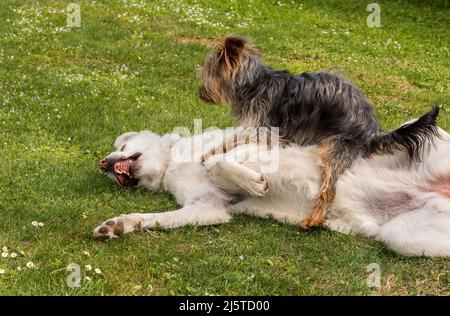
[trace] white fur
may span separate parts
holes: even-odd
[[[230,220],[232,214],[240,213],[265,218],[269,217],[286,223],[297,224],[307,216],[317,192],[321,174],[314,151],[314,147],[289,146],[280,150],[279,171],[272,173],[261,173],[259,161],[245,161],[241,163],[227,162],[219,155],[211,157],[204,166],[198,162],[176,162],[171,159],[174,152],[191,144],[194,138],[182,138],[177,140],[168,135],[160,137],[148,131],[119,137],[116,142],[117,149],[126,144],[125,153],[119,150],[120,154],[143,153],[140,158],[141,167],[137,175],[140,184],[152,190],[165,190],[171,192],[182,207],[180,210],[162,213],[136,214],[123,215],[112,219],[116,223],[124,223],[124,234],[139,228],[152,228],[158,225],[163,228],[174,228],[189,224],[206,225],[224,223]],[[333,230],[347,234],[359,234],[377,239],[398,253],[409,256],[450,256],[450,198],[430,189],[429,183],[445,175],[450,175],[450,135],[440,129],[441,139],[424,154],[423,162],[408,167],[404,155],[377,156],[371,159],[360,159],[339,179],[334,203],[328,214],[326,226]],[[104,223],[93,231],[95,237],[118,237],[113,232],[113,226]],[[259,148],[256,144],[238,146],[234,151],[244,151],[254,155]],[[239,194],[244,197],[236,203],[232,203],[233,194]],[[99,233],[100,227],[108,227],[108,233]],[[225,155],[237,155],[232,150]]]

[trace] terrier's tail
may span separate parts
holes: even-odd
[[[439,112],[439,108],[436,104],[431,110],[414,122],[404,125],[397,129],[391,132],[383,134],[373,139],[369,146],[368,154],[379,153],[388,153],[392,154],[398,151],[406,152],[409,158],[413,161],[419,161],[426,146],[433,142],[438,135],[437,122],[436,122]]]

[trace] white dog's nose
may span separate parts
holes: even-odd
[[[106,157],[102,159],[99,164],[99,168],[101,171],[106,172],[107,170],[107,159]]]

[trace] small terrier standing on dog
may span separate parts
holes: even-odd
[[[281,141],[288,143],[296,143],[300,145],[318,145],[317,155],[322,172],[320,189],[309,216],[299,224],[302,228],[307,229],[321,226],[324,222],[327,210],[334,198],[337,179],[360,156],[367,158],[373,154],[403,151],[408,155],[410,162],[419,160],[423,147],[432,142],[437,133],[436,120],[440,109],[436,106],[413,123],[405,125],[392,132],[383,132],[373,107],[360,91],[347,79],[335,74],[325,72],[294,74],[284,71],[273,70],[261,62],[260,57],[261,49],[240,36],[228,36],[223,39],[200,67],[200,75],[203,83],[199,90],[200,98],[206,102],[228,105],[242,127],[279,127]],[[227,143],[220,148],[229,148]]]

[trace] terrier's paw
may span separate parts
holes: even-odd
[[[116,217],[112,219],[107,220],[101,225],[94,229],[93,237],[97,239],[107,239],[118,238],[122,235],[130,232],[140,228],[139,222],[134,221],[130,219],[125,216]]]
[[[203,166],[208,162],[210,163],[214,163],[214,161],[213,159],[215,155],[219,153],[219,152],[216,148],[212,148],[207,152],[202,155],[200,159],[200,161]]]
[[[309,230],[323,226],[324,222],[325,222],[324,219],[308,218],[302,221],[301,221],[299,225],[300,227],[301,228],[305,230]]]

